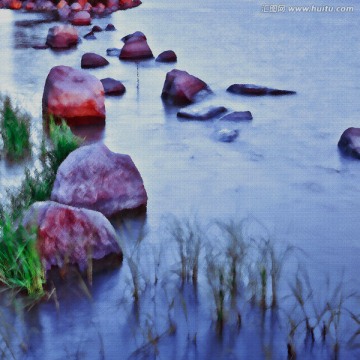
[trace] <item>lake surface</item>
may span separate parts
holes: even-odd
[[[213,219],[239,219],[251,217],[262,223],[279,243],[290,243],[304,250],[309,267],[316,280],[327,274],[336,279],[357,280],[360,254],[359,232],[360,176],[360,162],[343,156],[338,152],[337,143],[343,131],[349,127],[358,127],[360,123],[359,5],[355,0],[338,1],[339,5],[354,6],[356,11],[347,13],[264,13],[259,1],[192,1],[146,0],[136,9],[114,13],[109,18],[96,19],[92,22],[103,27],[111,21],[118,31],[97,33],[97,41],[83,40],[76,49],[62,52],[32,49],[33,45],[44,42],[51,23],[38,21],[44,19],[44,15],[0,10],[1,38],[0,92],[8,94],[32,114],[32,134],[41,129],[41,99],[46,76],[54,65],[65,65],[79,68],[82,53],[92,51],[105,56],[107,47],[121,47],[121,37],[138,30],[145,33],[155,56],[164,50],[171,49],[177,53],[178,61],[175,65],[161,64],[151,60],[138,63],[124,62],[110,56],[108,67],[88,71],[99,78],[113,77],[122,81],[126,87],[125,96],[106,99],[106,128],[95,134],[89,130],[75,129],[76,133],[102,141],[113,151],[131,155],[143,178],[149,199],[145,222],[149,232],[148,246],[159,246],[163,218],[170,213],[180,217],[196,215],[202,222],[211,223]],[[120,349],[127,349],[126,319],[122,318],[125,312],[119,309],[119,300],[123,289],[123,270],[97,277],[92,302],[70,290],[64,292],[60,314],[54,315],[55,304],[43,304],[30,314],[31,329],[18,325],[33,340],[25,358],[62,359],[67,354],[72,358],[97,358],[118,359]],[[235,111],[252,111],[253,122],[235,125],[240,131],[239,139],[229,144],[216,141],[213,133],[221,125],[215,121],[203,122],[179,121],[176,117],[177,108],[164,104],[160,97],[166,73],[174,68],[185,70],[208,83],[213,92],[201,105],[223,105]],[[233,83],[249,83],[297,91],[295,96],[273,97],[246,97],[229,94],[224,90]],[[0,192],[19,181],[23,167],[8,164],[2,159],[0,163]],[[188,355],[192,352],[170,353],[175,348],[170,343],[159,358],[237,358],[214,352]],[[255,340],[243,353],[244,358],[261,358],[253,352],[258,348]],[[242,339],[245,344],[253,336],[250,330]],[[81,35],[87,34],[89,27],[79,29]],[[280,352],[272,358],[284,358],[284,351]],[[105,351],[98,353],[98,349],[103,341]],[[94,336],[98,335],[99,342],[94,346]],[[312,5],[300,0],[297,5]],[[323,353],[317,358],[327,358]]]

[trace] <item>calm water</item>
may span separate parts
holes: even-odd
[[[360,254],[359,238],[360,162],[340,156],[336,142],[347,127],[360,125],[360,85],[359,8],[355,0],[339,1],[339,5],[353,5],[354,13],[262,13],[260,2],[233,0],[223,3],[212,0],[203,1],[147,0],[138,9],[113,14],[110,18],[94,20],[94,24],[104,26],[111,21],[118,31],[99,33],[95,41],[83,41],[76,49],[63,52],[35,50],[30,46],[44,41],[50,24],[30,20],[44,19],[41,15],[0,11],[2,42],[1,48],[0,91],[9,94],[33,115],[33,133],[41,129],[41,101],[44,82],[51,67],[62,64],[79,68],[82,54],[91,50],[103,55],[109,47],[121,47],[121,37],[137,30],[144,31],[155,56],[163,50],[172,49],[179,55],[176,66],[147,61],[138,64],[121,62],[116,58],[109,58],[109,67],[88,71],[99,78],[112,77],[122,80],[127,90],[123,97],[106,99],[107,121],[105,129],[96,134],[112,151],[130,154],[142,175],[149,198],[146,224],[150,231],[148,244],[158,245],[161,220],[168,212],[182,217],[194,213],[203,221],[251,216],[263,223],[278,241],[294,244],[305,250],[315,278],[326,273],[338,279],[344,270],[346,279],[357,279]],[[54,316],[54,304],[44,304],[33,317],[34,347],[28,356],[41,358],[41,354],[53,354],[54,359],[64,358],[64,353],[75,357],[74,342],[81,343],[80,352],[87,358],[102,358],[97,351],[90,356],[87,352],[97,332],[102,331],[96,349],[104,342],[105,358],[117,359],[128,338],[123,332],[127,319],[114,317],[119,306],[121,271],[106,277],[100,286],[100,280],[92,302],[79,296],[65,295],[61,316]],[[184,70],[206,81],[214,92],[203,104],[223,105],[235,111],[250,110],[255,118],[250,124],[239,124],[240,136],[233,144],[218,143],[212,134],[220,125],[216,122],[179,122],[176,117],[177,108],[167,107],[161,100],[160,96],[166,73],[174,67]],[[251,83],[298,91],[296,96],[248,98],[229,94],[224,90],[233,83]],[[18,181],[22,168],[0,161],[0,185],[2,189]],[[254,340],[244,358],[258,358],[252,351],[258,347]],[[179,353],[158,358],[181,358]],[[203,324],[204,336],[210,324]],[[250,329],[242,341],[252,336]],[[297,5],[313,5],[305,2],[301,0]],[[90,28],[81,28],[83,36]],[[169,354],[173,348],[169,345],[165,353]],[[80,134],[90,135],[87,129]],[[207,357],[202,352],[197,358]]]

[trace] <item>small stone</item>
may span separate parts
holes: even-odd
[[[114,25],[112,24],[108,24],[105,29],[105,31],[115,31],[116,29]]]
[[[213,118],[221,114],[222,113],[227,111],[226,107],[220,106],[208,106],[208,107],[197,109],[199,108],[193,109],[181,109],[177,114],[178,117],[190,120],[208,120]]]
[[[85,39],[89,40],[93,40],[97,39],[93,32],[90,32],[85,35],[84,36]]]
[[[107,54],[107,56],[114,56],[119,57],[121,50],[122,49],[114,48],[110,48],[106,50]]]
[[[252,115],[250,111],[236,111],[238,112],[233,112],[226,115],[221,118],[220,117],[220,121],[230,121],[234,122],[249,121],[253,119]]]
[[[237,138],[239,134],[239,130],[235,129],[229,129],[226,128],[219,130],[216,132],[216,136],[219,141],[228,143],[232,142]]]
[[[125,92],[125,86],[119,81],[112,78],[107,78],[99,80],[102,82],[104,88],[105,94],[106,95],[123,95]]]
[[[156,59],[157,62],[176,62],[177,60],[177,56],[174,51],[170,50],[167,50],[158,55],[158,56]]]
[[[94,32],[102,32],[103,30],[100,26],[96,25],[94,26],[93,27],[91,31]]]

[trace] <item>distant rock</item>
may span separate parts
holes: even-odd
[[[216,137],[218,141],[225,142],[232,142],[237,138],[239,134],[239,130],[235,129],[231,129],[223,128],[225,129],[221,129],[216,132]]]
[[[121,50],[122,49],[114,48],[110,48],[106,50],[107,54],[107,56],[114,56],[119,57]]]
[[[120,0],[119,3],[119,9],[124,10],[132,8],[139,6],[142,2],[139,0]]]
[[[73,3],[72,3],[70,7],[72,11],[77,12],[82,10],[82,6],[77,2]]]
[[[339,148],[344,154],[349,155],[355,158],[360,159],[360,128],[349,127],[343,134],[342,134],[338,143]]]
[[[204,108],[190,109],[181,109],[177,114],[178,117],[187,119],[192,120],[208,120],[213,118],[227,111],[226,107],[220,106],[209,106]]]
[[[17,10],[21,9],[22,5],[22,2],[19,0],[10,0],[8,7],[8,8],[13,10]]]
[[[40,50],[44,50],[49,48],[50,47],[46,44],[37,44],[33,46],[33,49]]]
[[[115,31],[116,29],[114,25],[112,24],[107,24],[106,28],[105,26],[105,31]]]
[[[57,117],[66,119],[70,125],[78,125],[103,124],[105,120],[105,102],[104,89],[102,83],[94,76],[85,71],[65,66],[55,66],[50,71],[47,77],[45,84],[42,102],[44,116],[47,117],[50,113]]]
[[[95,145],[84,146],[72,152],[59,167],[51,196],[52,200],[61,203],[77,207],[82,207],[98,211],[102,213],[106,216],[111,216],[121,211],[139,208],[147,205],[147,196],[140,173],[131,159],[129,155],[118,154],[111,152],[104,144],[93,144]]]
[[[104,87],[105,95],[122,95],[124,94],[126,90],[124,85],[119,81],[112,78],[107,78],[99,80],[102,82],[102,83]]]
[[[176,62],[177,60],[177,56],[174,51],[170,50],[168,50],[161,53],[160,53],[156,59],[157,62]]]
[[[110,254],[116,254],[122,259],[122,252],[119,246],[115,230],[105,216],[98,212],[85,209],[81,209],[60,204],[50,201],[34,203],[25,214],[23,224],[26,227],[37,226],[37,240],[36,247],[39,252],[41,261],[46,271],[50,270],[52,266],[56,266],[61,269],[70,264],[77,265],[82,272],[88,268],[90,259],[99,260]]]
[[[90,14],[86,11],[79,11],[75,13],[71,21],[72,25],[79,26],[85,26],[90,25],[92,20]]]
[[[65,49],[77,45],[79,41],[79,37],[77,29],[70,25],[60,25],[52,27],[48,30],[47,40],[46,38],[46,44],[55,49]]]
[[[102,32],[103,30],[100,26],[96,25],[94,26],[93,26],[91,31],[94,32]]]
[[[147,42],[145,35],[140,32],[135,32],[137,33],[131,34],[126,36],[122,39],[125,43],[121,50],[119,58],[123,60],[137,60],[144,59],[153,58],[153,54]]]
[[[249,121],[253,119],[252,115],[250,111],[237,111],[227,114],[218,120],[223,121],[230,121],[234,122]]]
[[[109,64],[108,60],[107,60],[103,57],[97,54],[93,53],[84,53],[81,59],[81,68],[96,68],[105,66]]]
[[[162,92],[161,96],[163,100],[167,101],[169,103],[178,105],[191,103],[195,101],[199,94],[203,92],[209,93],[210,89],[206,83],[198,78],[186,72],[181,70],[174,69],[167,73]]]
[[[274,96],[285,95],[289,95],[296,94],[296,92],[294,91],[286,90],[282,90],[264,87],[265,86],[261,86],[250,84],[234,84],[230,86],[229,86],[227,90],[229,92],[235,94],[254,96],[259,96],[270,95]]]
[[[84,34],[84,39],[91,40],[95,40],[97,39],[94,33],[92,31],[90,32],[85,35]]]

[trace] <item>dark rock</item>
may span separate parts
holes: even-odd
[[[123,40],[125,43],[121,50],[119,58],[123,60],[135,60],[153,58],[153,54],[148,44],[145,36],[141,32],[136,32],[136,33],[126,36]]]
[[[101,67],[105,66],[109,64],[108,60],[107,60],[103,57],[97,54],[93,53],[86,53],[82,56],[81,61],[81,67],[84,68],[94,68]]]
[[[107,54],[107,56],[114,56],[119,57],[120,55],[121,49],[115,48],[110,48],[106,50]]]
[[[50,201],[44,202],[37,202],[32,205],[26,213],[22,224],[27,227],[37,226],[37,238],[36,247],[39,253],[41,261],[46,271],[50,270],[52,266],[57,266],[62,269],[69,264],[73,264],[78,266],[80,271],[84,271],[88,267],[90,259],[101,259],[110,254],[116,253],[120,257],[122,257],[122,253],[118,243],[116,233],[113,227],[103,214],[95,211],[67,206]]]
[[[55,49],[63,49],[68,48],[74,46],[78,44],[79,38],[77,30],[73,26],[69,25],[59,25],[53,27],[49,29],[47,37],[46,44]]]
[[[217,131],[216,134],[217,139],[222,142],[232,142],[238,137],[239,133],[240,132],[236,129],[228,129],[224,128]]]
[[[222,121],[230,121],[235,122],[248,121],[253,119],[252,115],[250,111],[236,111],[238,112],[233,112],[226,115],[219,119]]]
[[[193,120],[206,120],[211,119],[221,114],[222,113],[227,111],[226,107],[220,106],[211,106],[207,107],[198,109],[181,109],[177,114],[178,117]]]
[[[102,83],[97,78],[83,70],[79,70],[64,66],[55,66],[49,73],[45,84],[42,102],[43,112],[46,118],[50,113],[60,118],[64,118],[71,125],[76,125],[103,124],[105,120],[105,102],[104,89]]]
[[[112,24],[107,24],[106,28],[105,26],[105,31],[115,31],[116,29],[114,25]]]
[[[122,95],[124,94],[126,90],[124,85],[119,81],[112,78],[106,78],[100,80],[102,83],[104,88],[105,94],[106,95]]]
[[[345,154],[349,155],[355,158],[360,159],[360,128],[357,128],[351,127],[344,131],[344,132],[341,136],[339,141],[338,144],[339,149]]]
[[[118,154],[111,152],[104,144],[93,144],[95,145],[84,146],[72,152],[59,167],[51,196],[52,200],[61,203],[77,207],[82,207],[98,211],[102,213],[106,216],[111,216],[121,211],[139,208],[147,204],[147,196],[141,176],[134,163],[128,155]]]
[[[295,91],[285,90],[274,89],[256,85],[250,84],[234,84],[230,86],[229,86],[227,90],[229,92],[236,94],[254,96],[258,96],[271,95],[275,96],[284,95],[289,95],[296,94],[296,92]]]
[[[134,32],[133,34],[129,34],[123,37],[121,40],[125,43],[132,38],[147,40],[146,36],[141,32],[139,31]]]
[[[177,61],[177,57],[174,51],[170,50],[167,50],[158,55],[158,56],[156,59],[157,62],[175,62]]]
[[[103,30],[100,26],[96,25],[94,26],[93,26],[91,31],[94,32],[102,32]]]
[[[203,81],[196,77],[186,72],[181,70],[174,69],[167,73],[163,88],[161,95],[162,99],[170,103],[179,105],[194,102],[201,92],[210,92],[208,85]]]
[[[92,31],[90,32],[85,35],[84,36],[85,39],[90,40],[95,40],[97,39],[93,32]]]
[[[42,50],[47,49],[50,47],[46,44],[37,44],[33,46],[33,49]]]

